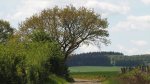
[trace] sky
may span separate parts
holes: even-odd
[[[102,18],[107,18],[109,24],[108,29],[110,35],[109,38],[111,40],[111,44],[107,46],[102,45],[100,50],[97,46],[91,45],[81,45],[81,47],[76,50],[75,53],[91,52],[100,51],[115,51],[124,53],[126,55],[146,54],[150,54],[150,0],[0,0],[1,1],[0,6],[0,19],[3,19],[9,21],[12,26],[16,28],[18,27],[18,24],[31,16],[39,12],[44,9],[48,8],[52,8],[55,6],[62,7],[62,8],[66,6],[67,5],[72,5],[78,8],[82,6],[86,7],[90,9],[93,9],[94,11],[102,16]]]

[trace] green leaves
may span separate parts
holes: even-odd
[[[0,43],[5,42],[9,39],[7,38],[11,38],[10,37],[13,33],[13,29],[10,25],[9,22],[2,20],[0,20]]]
[[[90,42],[96,43],[97,40],[97,42],[107,44],[108,42],[107,37],[109,36],[108,31],[107,29],[108,25],[107,19],[104,18],[104,19],[100,17],[100,15],[95,13],[93,10],[88,9],[84,7],[77,8],[71,5],[72,6],[66,6],[65,8],[61,8],[55,7],[51,9],[46,9],[42,11],[38,14],[36,14],[27,19],[23,22],[20,25],[20,30],[22,37],[25,37],[29,35],[33,35],[33,38],[31,39],[26,39],[29,40],[35,41],[52,40],[58,42],[61,47],[61,48],[65,55],[65,58],[63,59],[67,59],[67,58],[74,50],[78,48],[80,44],[85,42],[92,43]],[[40,33],[39,31],[35,33],[36,30],[40,30]]]
[[[41,41],[39,42],[18,42],[8,42],[4,45],[5,44],[0,44],[0,82],[6,84],[14,84],[12,83],[19,84],[45,84],[46,81],[51,79],[48,78],[50,77],[52,73],[55,74],[62,73],[61,70],[63,70],[63,55],[57,43],[53,42],[45,42]],[[57,66],[52,62],[57,62],[59,66]],[[56,58],[56,60],[53,60],[53,58]],[[58,69],[56,70],[50,70],[52,69]]]
[[[52,42],[52,39],[49,35],[49,34],[43,31],[37,30],[35,30],[31,35],[30,37],[32,41],[37,42],[48,42],[46,41],[51,42]]]

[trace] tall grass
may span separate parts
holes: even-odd
[[[119,75],[115,77],[105,81],[106,82],[101,83],[104,84],[150,84],[150,72],[148,71],[149,72],[143,71],[139,68],[136,68],[130,71]]]

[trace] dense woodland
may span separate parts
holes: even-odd
[[[150,62],[150,55],[137,55],[127,56],[122,53],[116,52],[92,52],[88,53],[76,54],[72,56],[69,57],[71,58],[68,58],[67,64],[70,66],[133,66],[144,65],[148,65]]]

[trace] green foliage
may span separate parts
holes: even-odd
[[[51,73],[52,75],[52,73],[60,76],[62,76],[65,74],[58,74],[63,72],[63,66],[64,64],[62,62],[63,55],[61,51],[60,50],[59,45],[58,47],[56,43],[52,43],[46,42],[45,44],[43,43],[37,43],[30,45],[30,48],[28,50],[28,59],[27,57],[29,65],[32,66],[30,70],[31,70],[30,73],[32,74],[30,78],[34,80],[31,81],[37,81],[32,83],[34,84],[38,84],[45,83],[45,81],[47,81]],[[57,65],[58,63],[59,65],[59,66]],[[56,70],[56,71],[54,70],[55,68]],[[53,59],[58,59],[56,60]],[[54,62],[56,63],[53,63]],[[36,79],[33,79],[34,78]]]
[[[150,75],[149,70],[145,71],[146,70],[141,69],[138,67],[136,68],[135,68],[132,70],[124,74],[121,74],[113,78],[109,79],[102,83],[103,84],[150,84]]]
[[[63,56],[63,54],[60,50],[60,48],[57,43],[53,42],[15,42],[11,41],[13,42],[9,42],[6,44],[1,44],[0,47],[0,80],[1,84],[44,84],[50,82],[50,78],[52,74],[54,74],[59,75],[63,77],[64,75],[60,74],[61,70],[63,73],[64,68],[65,67],[60,65],[64,65],[62,60]],[[56,69],[56,71],[52,70],[52,68]],[[57,65],[58,63],[59,65],[59,66]],[[54,62],[56,63],[51,63]],[[54,60],[55,59],[57,60]]]
[[[6,42],[10,37],[13,33],[13,29],[10,25],[9,22],[2,20],[0,20],[0,43]]]
[[[89,52],[91,53],[87,53],[77,54],[69,57],[67,61],[68,66],[111,66],[110,59],[108,56],[112,54],[116,54],[112,52]]]
[[[22,52],[21,50],[18,50],[15,48],[19,46],[14,47],[15,43],[13,46],[9,46],[2,44],[0,46],[0,82],[3,84],[24,84],[26,82],[26,78],[25,76],[27,75],[26,72],[27,67],[26,66],[25,56]]]
[[[44,32],[50,37],[61,45],[61,48],[65,55],[65,59],[64,57],[65,61],[71,53],[76,49],[78,48],[81,43],[91,43],[91,42],[99,44],[100,43],[108,44],[109,40],[108,42],[107,37],[109,36],[108,31],[107,29],[108,25],[107,19],[104,18],[104,19],[98,14],[97,14],[92,10],[90,10],[84,7],[77,8],[71,5],[72,6],[66,6],[65,8],[61,8],[55,7],[51,9],[46,9],[42,11],[38,14],[36,14],[27,19],[19,25],[19,32],[21,32],[22,37],[25,37],[29,35],[32,35],[35,30],[39,30]],[[39,40],[41,38],[38,36],[39,39],[36,38],[36,40]],[[42,35],[44,37],[42,33],[39,35]],[[26,40],[30,40],[32,39],[28,39]]]
[[[132,67],[134,66],[145,65],[149,65],[150,63],[150,55],[146,54],[148,55],[134,55],[128,56],[121,54],[123,53],[115,52],[91,52],[89,53],[76,54],[72,56],[70,56],[67,60],[67,65],[70,66],[126,66],[124,67],[128,66]]]
[[[134,66],[147,65],[150,63],[150,55],[146,54],[148,55],[133,55],[129,56],[123,55],[109,55],[109,57],[111,60],[111,64],[115,66]]]
[[[52,42],[52,38],[50,37],[48,33],[47,33],[42,30],[37,30],[33,31],[33,33],[28,37],[33,41],[38,42],[42,42],[47,41]]]
[[[144,72],[137,68],[133,70],[120,76],[119,79],[120,80],[124,83],[121,84],[150,84],[150,73],[148,72]]]

